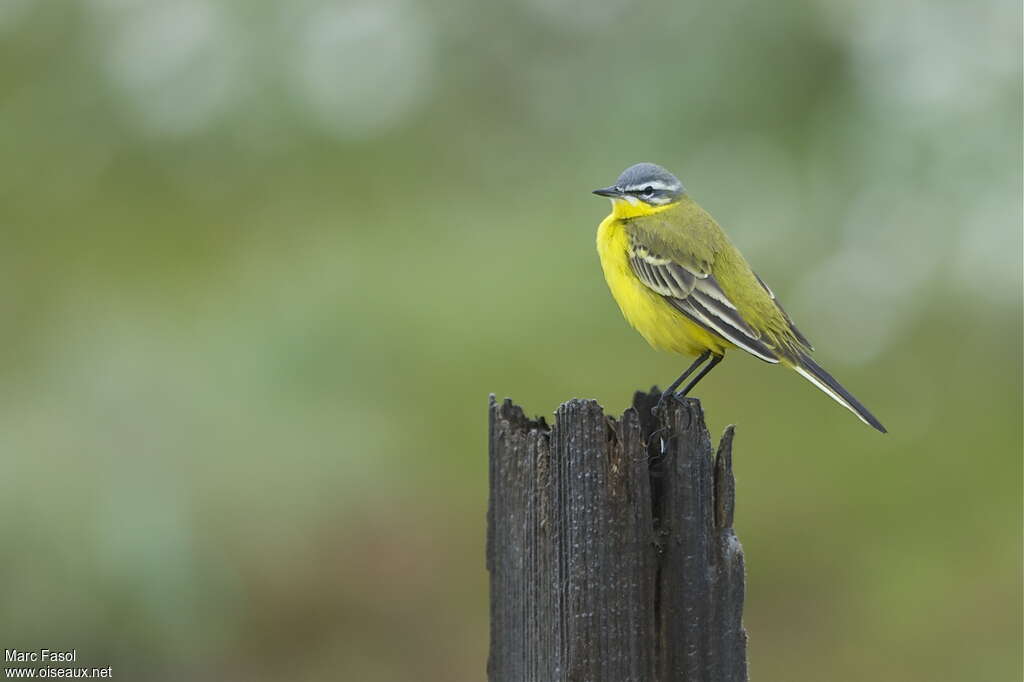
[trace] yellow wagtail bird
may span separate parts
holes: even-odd
[[[680,180],[663,168],[647,162],[628,167],[613,185],[593,192],[612,200],[612,212],[599,224],[597,246],[607,283],[626,320],[655,348],[698,357],[661,396],[659,406],[670,396],[683,397],[723,359],[726,349],[737,347],[765,361],[790,367],[874,428],[884,433],[886,429],[858,400],[809,356],[814,347],[793,323],[770,288],[754,272],[714,219],[688,196]],[[674,391],[703,364],[701,369],[678,394]]]

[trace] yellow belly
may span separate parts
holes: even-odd
[[[671,305],[660,295],[646,287],[634,274],[628,260],[628,237],[621,223],[613,216],[609,216],[598,226],[597,247],[605,277],[612,294],[626,319],[645,339],[654,348],[682,354],[697,355],[707,350],[722,355],[732,344],[718,336],[710,333],[691,321]]]

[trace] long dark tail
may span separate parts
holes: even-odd
[[[858,416],[862,421],[883,433],[887,433],[886,429],[870,411],[862,404],[833,377],[807,355],[801,353],[794,367],[795,370],[828,395]]]

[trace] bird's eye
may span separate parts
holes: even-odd
[[[652,186],[647,186],[642,190],[642,194],[646,197],[650,197],[654,195],[654,190]]]

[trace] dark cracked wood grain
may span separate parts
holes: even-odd
[[[728,427],[714,455],[699,401],[688,399],[682,404],[672,401],[655,416],[650,413],[659,393],[636,393],[634,406],[617,419],[608,417],[594,400],[570,400],[558,409],[554,426],[529,418],[509,400],[490,403],[490,499],[488,513],[487,558],[491,590],[491,647],[487,673],[491,682],[735,682],[747,680],[746,633],[741,623],[744,588],[743,552],[732,528],[735,485],[731,466],[733,427]]]

